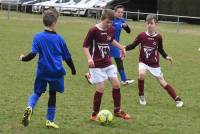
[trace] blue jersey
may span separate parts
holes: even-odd
[[[124,22],[125,24],[126,22],[125,18],[122,18],[118,19],[120,18],[116,18],[113,20],[113,24],[112,25],[115,29],[115,40],[119,42],[120,40],[120,36],[123,26]]]
[[[32,53],[36,53],[35,54],[39,53],[39,57],[36,75],[42,79],[50,81],[52,80],[56,80],[65,75],[66,73],[64,68],[62,64],[62,61],[71,58],[71,56],[69,52],[66,44],[63,38],[59,35],[54,32],[46,31],[38,33],[37,33],[34,38],[32,44]]]
[[[115,34],[114,38],[118,43],[120,40],[120,36],[123,26],[123,24],[127,21],[123,18],[119,19],[120,18],[115,18],[113,21],[112,27],[113,26],[115,30]],[[120,58],[121,54],[120,56],[120,49],[112,45],[110,45],[110,53],[112,57],[116,58]]]

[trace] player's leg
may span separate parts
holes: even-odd
[[[39,97],[42,95],[39,93],[33,92],[31,96],[29,98],[28,102],[28,106],[26,107],[31,107],[33,110],[36,104],[39,99]]]
[[[100,110],[101,102],[104,90],[104,82],[100,82],[96,84],[96,90],[94,94],[93,101],[93,110],[92,114],[90,118],[91,121],[96,121],[97,119],[97,114],[98,114]]]
[[[129,115],[123,111],[121,109],[121,96],[120,87],[120,83],[117,77],[117,70],[115,66],[113,65],[110,66],[105,69],[105,70],[110,81],[112,86],[112,93],[114,104],[114,114],[117,118],[118,117],[125,119],[129,119],[131,118],[130,115]]]
[[[139,97],[139,103],[142,105],[146,105],[146,101],[144,95],[144,82],[147,71],[147,66],[145,64],[141,63],[139,63],[139,74],[138,83]]]
[[[121,96],[120,87],[120,83],[117,77],[109,77],[110,83],[111,81],[112,89],[112,95],[114,103],[114,114],[115,116],[126,120],[131,118],[130,115],[121,110]]]
[[[183,103],[181,99],[176,93],[175,89],[169,84],[165,81],[164,77],[156,77],[156,78],[159,82],[162,87],[166,90],[171,97],[176,103],[177,108],[178,107],[182,107],[183,105]]]
[[[182,102],[180,97],[178,96],[177,95],[175,89],[170,85],[166,82],[163,76],[163,74],[160,67],[156,68],[149,67],[149,70],[154,77],[158,80],[160,84],[168,93],[176,103],[177,108],[178,107],[182,107],[183,106],[183,102]]]
[[[46,126],[49,128],[56,128],[56,129],[60,127],[54,123],[54,120],[56,112],[56,92],[58,92],[63,93],[64,91],[64,77],[61,77],[56,80],[54,81],[49,81],[49,96],[48,105],[46,119],[47,117]]]
[[[104,89],[104,81],[108,79],[108,78],[105,71],[103,69],[99,68],[90,68],[89,70],[91,78],[90,77],[92,84],[95,84],[96,88],[93,99],[93,111],[91,117],[90,115],[90,120],[92,121],[96,121],[97,119],[97,114],[98,114],[100,110],[101,100],[103,95]]]
[[[49,93],[48,107],[47,112],[47,117],[46,126],[49,128],[59,128],[59,126],[54,123],[54,121],[56,110],[56,91],[50,90]]]
[[[120,87],[120,83],[118,79],[114,77],[110,77],[109,79],[111,83],[112,87],[112,95],[114,103],[114,113],[119,112],[121,108],[121,98]]]
[[[46,81],[41,79],[38,77],[37,77],[34,84],[34,91],[30,97],[29,96],[28,104],[24,112],[23,116],[22,123],[24,126],[28,126],[29,123],[34,109],[37,102],[38,102],[39,98],[43,92],[44,93],[46,90],[47,83]]]
[[[126,85],[130,84],[134,82],[134,80],[128,79],[127,79],[124,67],[123,62],[123,61],[120,57],[118,58],[114,58],[117,66],[118,71],[120,75],[122,85]]]

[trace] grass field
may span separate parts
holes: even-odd
[[[102,126],[97,123],[93,123],[88,120],[91,113],[92,100],[94,91],[94,86],[88,85],[83,76],[87,69],[87,63],[82,51],[82,43],[85,35],[90,27],[96,23],[94,19],[74,17],[60,17],[58,25],[57,32],[64,36],[71,51],[78,73],[74,78],[69,72],[65,79],[65,93],[57,95],[57,112],[55,122],[60,125],[60,130],[54,130],[45,128],[45,118],[47,105],[48,93],[44,94],[40,99],[35,109],[30,125],[25,129],[21,124],[21,118],[29,96],[32,92],[33,87],[35,70],[37,58],[28,63],[22,63],[17,60],[21,53],[27,54],[30,50],[33,36],[36,32],[43,30],[40,15],[31,15],[11,13],[11,18],[7,21],[5,12],[0,11],[0,133],[7,134],[42,134],[46,133],[71,134],[158,134],[200,134],[200,73],[200,53],[198,49],[200,46],[200,26],[181,24],[180,28],[180,33],[176,33],[176,24],[160,24],[158,30],[164,37],[164,46],[166,50],[174,59],[174,64],[172,65],[162,59],[161,64],[163,72],[168,82],[175,86],[179,95],[181,96],[185,103],[185,108],[177,109],[174,103],[164,90],[158,84],[151,75],[147,76],[145,84],[146,94],[148,105],[143,107],[138,104],[137,87],[137,83],[126,87],[122,87],[122,108],[135,118],[130,121],[124,121],[114,117],[114,123],[110,126]],[[137,80],[137,71],[138,49],[129,53],[125,61],[126,70],[128,77]],[[129,44],[137,34],[145,29],[143,22],[136,22],[128,21],[133,31],[130,36],[122,32],[122,44]],[[111,88],[108,82],[107,84],[101,108],[113,111],[113,104],[111,94]]]

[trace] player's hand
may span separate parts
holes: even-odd
[[[168,56],[166,58],[172,65],[173,61],[172,57]]]
[[[19,61],[22,61],[23,57],[25,57],[24,53],[23,55],[22,53],[19,58]]]
[[[122,50],[121,48],[121,57],[123,60],[126,56],[126,50],[124,46]]]
[[[122,24],[123,27],[127,27],[128,25],[125,23]]]
[[[76,75],[76,70],[71,70],[71,74],[74,75]]]
[[[93,59],[89,59],[88,62],[88,64],[90,68],[94,68],[95,66]]]

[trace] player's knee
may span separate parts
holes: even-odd
[[[168,83],[166,82],[164,78],[158,78],[158,80],[161,86],[163,87],[167,86]]]
[[[139,80],[144,80],[145,78],[145,73],[144,72],[140,72],[139,75]]]
[[[112,86],[113,89],[119,89],[120,87],[120,82],[115,82],[117,83],[113,83]]]
[[[41,93],[39,93],[35,91],[33,92],[38,95],[39,97],[43,94]]]
[[[100,92],[101,93],[105,92],[104,91],[104,86],[103,85],[99,85],[97,86],[96,87],[96,91]]]
[[[96,88],[96,92],[97,90],[98,92],[103,93],[104,92],[104,88]]]

